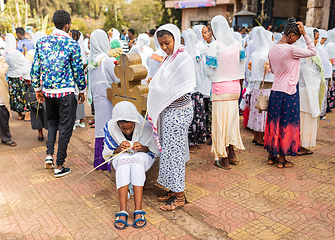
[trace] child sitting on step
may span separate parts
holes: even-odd
[[[129,226],[128,221],[127,203],[128,185],[132,182],[134,193],[135,211],[133,212],[134,220],[133,226],[140,229],[146,225],[146,221],[144,217],[145,213],[142,209],[142,204],[143,188],[146,177],[145,172],[149,170],[159,152],[154,137],[152,127],[138,112],[134,104],[124,101],[115,105],[113,111],[112,120],[109,121],[104,128],[105,136],[105,141],[103,155],[105,160],[110,159],[113,155],[115,156],[111,161],[115,170],[116,186],[118,190],[120,206],[120,212],[116,213],[116,218],[114,226],[118,229],[124,229]]]

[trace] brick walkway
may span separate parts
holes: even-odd
[[[192,160],[187,163],[186,192],[189,203],[181,210],[173,212],[163,212],[159,210],[156,194],[163,192],[155,185],[144,191],[144,209],[147,213],[148,226],[140,230],[130,227],[123,231],[118,231],[113,228],[114,215],[118,210],[117,192],[111,176],[108,172],[95,171],[84,179],[79,179],[92,168],[94,133],[93,129],[88,128],[76,130],[71,140],[66,165],[73,170],[68,176],[58,179],[54,179],[52,170],[43,169],[46,148],[42,145],[24,149],[0,146],[0,239],[186,239],[335,239],[335,113],[327,114],[327,119],[320,121],[317,146],[313,155],[290,158],[296,165],[290,169],[280,169],[266,164],[267,155],[264,149],[251,144],[252,133],[242,128],[243,141],[247,150],[237,153],[240,164],[227,171],[215,167],[209,145],[204,147],[196,154],[191,155]],[[129,200],[129,213],[133,210],[133,201]],[[133,221],[132,216],[129,221]]]

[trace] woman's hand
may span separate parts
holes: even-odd
[[[151,82],[152,78],[149,78],[145,81],[149,84]]]
[[[135,142],[133,145],[132,149],[137,152],[149,152],[149,148],[145,146],[144,146],[138,142]]]
[[[303,23],[299,21],[299,22],[296,23],[298,26],[299,31],[301,35],[305,36],[306,34]]]
[[[120,150],[123,151],[129,148],[130,147],[131,147],[130,143],[127,141],[123,141],[120,145]]]

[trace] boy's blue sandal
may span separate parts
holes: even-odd
[[[135,219],[135,216],[139,214],[142,215],[141,218],[136,219],[132,225],[132,226],[136,228],[140,228],[144,227],[147,223],[145,217],[143,216],[147,213],[145,211],[141,210],[135,210],[133,213]],[[136,224],[143,221],[145,223],[142,225],[138,225]]]
[[[130,224],[127,223],[128,219],[128,213],[125,211],[121,211],[119,212],[115,215],[116,219],[114,225],[116,229],[122,230],[129,226]],[[122,216],[126,217],[126,221],[122,220],[119,219],[120,216]],[[118,228],[117,223],[121,223],[124,224],[123,227],[119,227]]]

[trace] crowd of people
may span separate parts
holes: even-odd
[[[119,31],[113,28],[106,32],[100,28],[84,36],[79,30],[71,30],[71,15],[62,9],[54,13],[53,20],[56,29],[48,36],[42,32],[36,32],[29,42],[23,28],[16,29],[17,40],[13,34],[6,34],[5,57],[0,57],[0,129],[2,143],[13,147],[17,144],[12,141],[8,123],[10,110],[17,112],[19,120],[31,121],[32,128],[38,130],[38,141],[44,141],[43,128],[48,130],[45,168],[54,170],[54,177],[62,177],[70,173],[71,169],[63,166],[67,156],[67,147],[75,127],[85,127],[85,112],[84,105],[85,95],[94,112],[95,120],[89,124],[95,127],[95,142],[94,167],[101,170],[115,170],[116,186],[119,194],[120,210],[116,215],[115,226],[119,230],[128,227],[127,199],[129,190],[134,193],[135,206],[133,227],[140,228],[146,225],[145,214],[142,208],[143,188],[147,172],[159,157],[159,170],[157,182],[170,191],[157,199],[163,203],[161,210],[170,211],[183,207],[187,202],[185,194],[185,164],[201,144],[210,144],[214,157],[214,166],[226,170],[239,163],[235,150],[245,150],[241,137],[239,116],[243,115],[243,125],[254,132],[252,143],[265,148],[268,153],[267,163],[281,168],[294,167],[293,163],[286,160],[286,156],[304,155],[314,153],[308,148],[315,147],[318,124],[334,106],[335,87],[332,80],[335,58],[335,30],[325,30],[308,27],[290,17],[285,27],[268,30],[261,26],[250,29],[229,26],[228,21],[221,15],[212,18],[210,26],[197,25],[182,32],[173,23],[159,26],[136,37],[133,29]],[[142,117],[133,104],[126,101],[115,104],[108,100],[106,91],[112,83],[121,81],[113,74],[122,53],[138,53],[148,74],[141,84],[148,84],[147,115]],[[59,132],[57,156],[54,162],[54,151],[57,131]],[[265,101],[262,108],[261,98]]]

